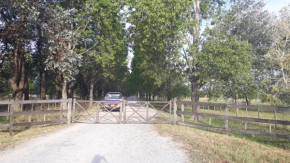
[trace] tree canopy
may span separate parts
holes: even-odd
[[[289,23],[290,14],[289,5],[284,7],[277,16],[264,9],[264,1],[248,0],[147,0],[142,1],[136,0],[77,0],[31,1],[27,0],[19,1],[0,1],[0,98],[12,98],[16,100],[26,100],[35,95],[42,99],[53,98],[69,98],[73,97],[84,99],[102,98],[107,91],[119,91],[125,95],[132,94],[138,95],[148,100],[182,98],[190,97],[192,101],[199,101],[200,96],[207,95],[211,98],[218,98],[245,99],[248,105],[251,99],[258,98],[269,101],[277,105],[290,103],[289,98]],[[133,55],[133,60],[129,59],[129,55]]]

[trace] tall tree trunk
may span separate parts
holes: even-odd
[[[57,94],[58,90],[57,92],[57,86],[55,85],[54,84],[53,89],[52,99],[57,99]]]
[[[236,94],[235,99],[235,105],[239,104],[238,103],[237,99],[238,101],[238,94]],[[236,108],[236,114],[238,117],[239,108]]]
[[[94,82],[92,78],[90,81],[90,88],[89,93],[90,91],[89,96],[89,107],[91,107],[93,102],[93,96]]]
[[[199,40],[200,30],[200,0],[193,0],[192,2],[195,16],[194,18],[196,23],[193,27],[192,44],[194,46],[196,46],[196,51],[192,53],[198,53]],[[199,88],[198,79],[199,81],[197,74],[198,69],[198,65],[194,65],[192,68],[193,74],[192,73],[194,79],[191,79],[191,101],[194,102],[198,103],[199,101]],[[193,105],[192,108],[192,112],[193,112],[197,113],[199,110],[199,106],[195,105]],[[200,118],[197,116],[192,116],[191,119],[199,120]]]
[[[25,100],[29,100],[29,87],[28,76],[26,73],[24,88],[23,92],[24,94],[23,99]],[[26,110],[30,108],[29,106],[25,105],[23,105],[23,110]]]
[[[72,83],[69,83],[68,86],[67,94],[68,98],[72,98],[73,96],[73,92]]]
[[[250,101],[246,95],[246,99],[245,97],[246,101],[246,105],[250,105]]]
[[[14,55],[14,59],[13,72],[12,76],[9,80],[14,92],[13,94],[14,100],[19,101],[17,100],[22,100],[23,98],[24,89],[26,77],[25,68],[24,48],[24,44],[21,41],[17,40],[15,42],[13,57]],[[18,105],[13,105],[13,109],[16,111],[18,111],[20,110],[20,106]]]
[[[191,83],[191,101],[197,103],[199,103],[199,87],[198,83],[197,83],[193,81]],[[192,112],[197,113],[199,112],[199,107],[200,109],[199,105],[193,105],[192,108]],[[191,119],[195,119],[198,120],[201,119],[197,116],[192,116]]]
[[[44,71],[40,70],[40,86],[41,98],[42,100],[46,100],[46,87],[45,89],[46,76]]]
[[[67,100],[67,81],[64,77],[63,79],[62,88],[62,98],[63,100]],[[67,109],[67,103],[64,102],[63,105],[63,109]]]
[[[24,93],[24,100],[29,100],[29,84],[27,74],[25,78],[24,91],[23,90]]]
[[[43,48],[43,42],[42,29],[40,25],[37,26],[38,38],[39,38],[37,43],[38,57],[39,66],[40,80],[40,98],[43,100],[47,99],[46,98],[46,90],[45,86],[46,78],[44,62],[45,61],[44,57]],[[43,17],[42,10],[40,14],[40,20]]]

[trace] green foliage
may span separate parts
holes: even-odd
[[[230,98],[243,97],[247,96],[247,91],[253,91],[249,88],[255,87],[255,84],[249,83],[251,74],[250,70],[252,65],[253,57],[251,53],[251,45],[246,42],[241,42],[236,39],[236,37],[228,37],[224,35],[213,30],[208,30],[205,35],[206,40],[203,45],[202,53],[198,57],[200,68],[199,76],[206,84],[206,88],[208,91],[210,96],[217,97],[221,95],[226,98]]]
[[[53,26],[43,27],[48,34],[47,34],[50,53],[51,54],[47,57],[46,64],[47,69],[56,71],[58,73],[62,74],[65,79],[69,80],[78,72],[78,68],[80,65],[80,61],[82,56],[76,52],[73,48],[77,44],[76,40],[78,36],[73,30],[72,26],[77,20],[73,18],[77,11],[74,8],[65,10],[66,9],[57,6],[53,8],[48,8],[47,12],[51,13],[49,19],[47,20],[49,24],[54,24]]]
[[[289,104],[290,102],[289,98],[290,96],[290,77],[289,79],[290,71],[289,65],[290,57],[290,27],[289,29],[290,23],[290,11],[289,6],[283,8],[280,12],[278,18],[272,20],[273,26],[272,30],[273,38],[272,43],[266,57],[268,63],[267,67],[269,71],[267,75],[264,78],[264,82],[265,86],[268,91],[267,92],[266,99],[270,99],[276,103]]]
[[[121,1],[87,1],[83,11],[78,14],[79,22],[82,27],[76,29],[76,32],[79,33],[82,38],[80,41],[80,48],[77,49],[83,56],[82,66],[80,68],[80,74],[84,77],[84,81],[88,88],[88,90],[91,83],[92,83],[98,87],[103,87],[101,91],[105,91],[105,87],[110,87],[108,91],[120,91],[121,87],[123,87],[128,72],[127,63],[127,43],[126,34],[122,22],[123,20],[122,5]],[[97,85],[101,83],[103,85]]]
[[[186,94],[185,92],[179,92],[174,90],[179,83],[182,88],[183,83],[182,78],[175,73],[173,62],[170,61],[173,59],[174,54],[178,53],[179,47],[182,45],[178,41],[180,36],[178,32],[181,28],[182,20],[179,16],[184,12],[183,4],[176,0],[164,1],[159,0],[155,1],[131,1],[129,10],[131,15],[129,21],[132,25],[130,32],[132,33],[132,37],[134,56],[132,63],[132,70],[131,79],[133,91],[146,92],[161,96],[166,96],[169,98],[178,97],[179,95]],[[176,81],[172,81],[172,77],[176,79]]]
[[[232,4],[229,9],[223,9],[219,15],[215,15],[212,20],[214,26],[214,30],[219,33],[229,38],[234,37],[239,41],[247,42],[251,45],[252,49],[249,53],[253,56],[253,64],[251,68],[251,72],[246,75],[242,72],[236,72],[242,75],[236,76],[236,80],[231,80],[231,83],[217,82],[215,84],[211,82],[212,87],[216,90],[209,93],[215,97],[222,93],[224,98],[248,98],[248,99],[261,97],[263,93],[262,84],[261,80],[265,74],[265,67],[266,65],[264,56],[267,52],[271,43],[271,32],[268,31],[271,29],[271,24],[268,20],[272,18],[269,12],[263,8],[265,5],[262,1],[247,0],[243,1],[238,1]],[[237,65],[237,69],[244,69],[238,65]],[[249,67],[246,70],[248,71]],[[229,74],[225,74],[225,76]]]
[[[253,0],[234,1],[216,0],[160,0],[144,1],[134,0],[118,1],[110,0],[90,1],[69,0],[55,1],[25,1],[0,1],[0,7],[0,53],[0,89],[2,94],[10,94],[10,88],[14,80],[14,93],[18,89],[25,90],[17,87],[28,81],[31,93],[39,93],[40,74],[46,74],[47,94],[59,94],[60,89],[65,94],[67,88],[71,92],[77,88],[86,97],[91,83],[95,86],[94,93],[103,94],[108,91],[120,91],[145,94],[170,99],[175,97],[179,98],[191,95],[197,101],[200,94],[207,94],[212,98],[217,98],[221,96],[225,98],[243,98],[250,99],[261,97],[277,105],[281,104],[290,103],[289,74],[289,30],[289,9],[285,8],[280,12],[280,16],[275,18],[263,8],[265,3]],[[17,75],[19,71],[14,53],[20,54],[19,64],[25,64],[25,80],[21,83],[21,75]],[[128,53],[131,49],[134,55],[131,65],[131,74],[128,70]],[[201,33],[202,24],[206,21],[211,21],[212,26]],[[67,87],[65,82],[70,82]]]
[[[6,97],[11,98],[13,93],[13,91],[9,83],[4,79],[0,76],[0,98],[2,97]]]

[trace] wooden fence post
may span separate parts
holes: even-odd
[[[68,107],[67,120],[67,124],[70,124],[71,123],[71,119],[73,118],[71,118],[72,110],[71,112],[72,104],[72,100],[70,97],[68,100]]]
[[[100,106],[100,101],[98,101],[97,104],[97,109],[96,118],[96,122],[98,122],[98,124],[100,120],[99,120]]]
[[[274,120],[277,120],[276,115],[276,108],[274,111]],[[274,127],[275,131],[277,126],[276,124],[276,122]]]
[[[13,109],[14,109],[12,105],[12,108],[10,104],[10,118],[9,129],[9,133],[11,137],[13,133]]]
[[[149,122],[149,102],[147,100],[146,105],[146,121]]]
[[[171,118],[172,114],[172,101],[170,99],[169,104],[169,109],[170,115],[169,116],[170,124],[172,124],[172,116]]]
[[[123,99],[122,99],[120,104],[119,115],[119,124],[123,123],[122,122],[122,118],[123,106]]]
[[[248,111],[247,113],[248,109],[246,107],[246,117],[248,117]],[[245,123],[245,130],[247,130],[247,120]]]
[[[72,117],[72,121],[76,120],[75,119],[76,105],[76,99],[74,97],[73,102],[73,108]]]
[[[10,107],[12,106],[8,104],[8,112],[10,112]],[[7,121],[9,118],[9,116],[7,116]]]
[[[174,100],[174,125],[178,124],[177,123],[177,108],[176,97]]]
[[[184,104],[181,104],[182,117],[182,121],[184,124]]]
[[[63,113],[64,107],[63,109],[64,105],[63,103],[65,102],[62,102],[60,104],[60,121],[64,121],[63,120]],[[60,123],[62,124],[63,122]],[[64,101],[66,102],[68,101]]]
[[[123,99],[122,102],[122,120],[123,124],[125,120],[124,118],[125,106],[126,105],[124,105],[126,101],[126,100]]]
[[[260,119],[260,109],[258,109],[258,119]],[[259,127],[260,126],[260,122],[258,122]]]
[[[226,107],[226,112],[225,117],[226,115],[225,123],[225,127],[227,135],[228,133],[228,128],[229,130],[228,125],[228,121],[229,109],[227,105]]]
[[[124,104],[123,113],[123,123],[126,123],[126,102],[128,102],[124,100],[123,106]]]

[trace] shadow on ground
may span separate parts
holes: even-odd
[[[91,163],[108,163],[105,157],[101,156],[97,154],[96,154],[93,159]]]

